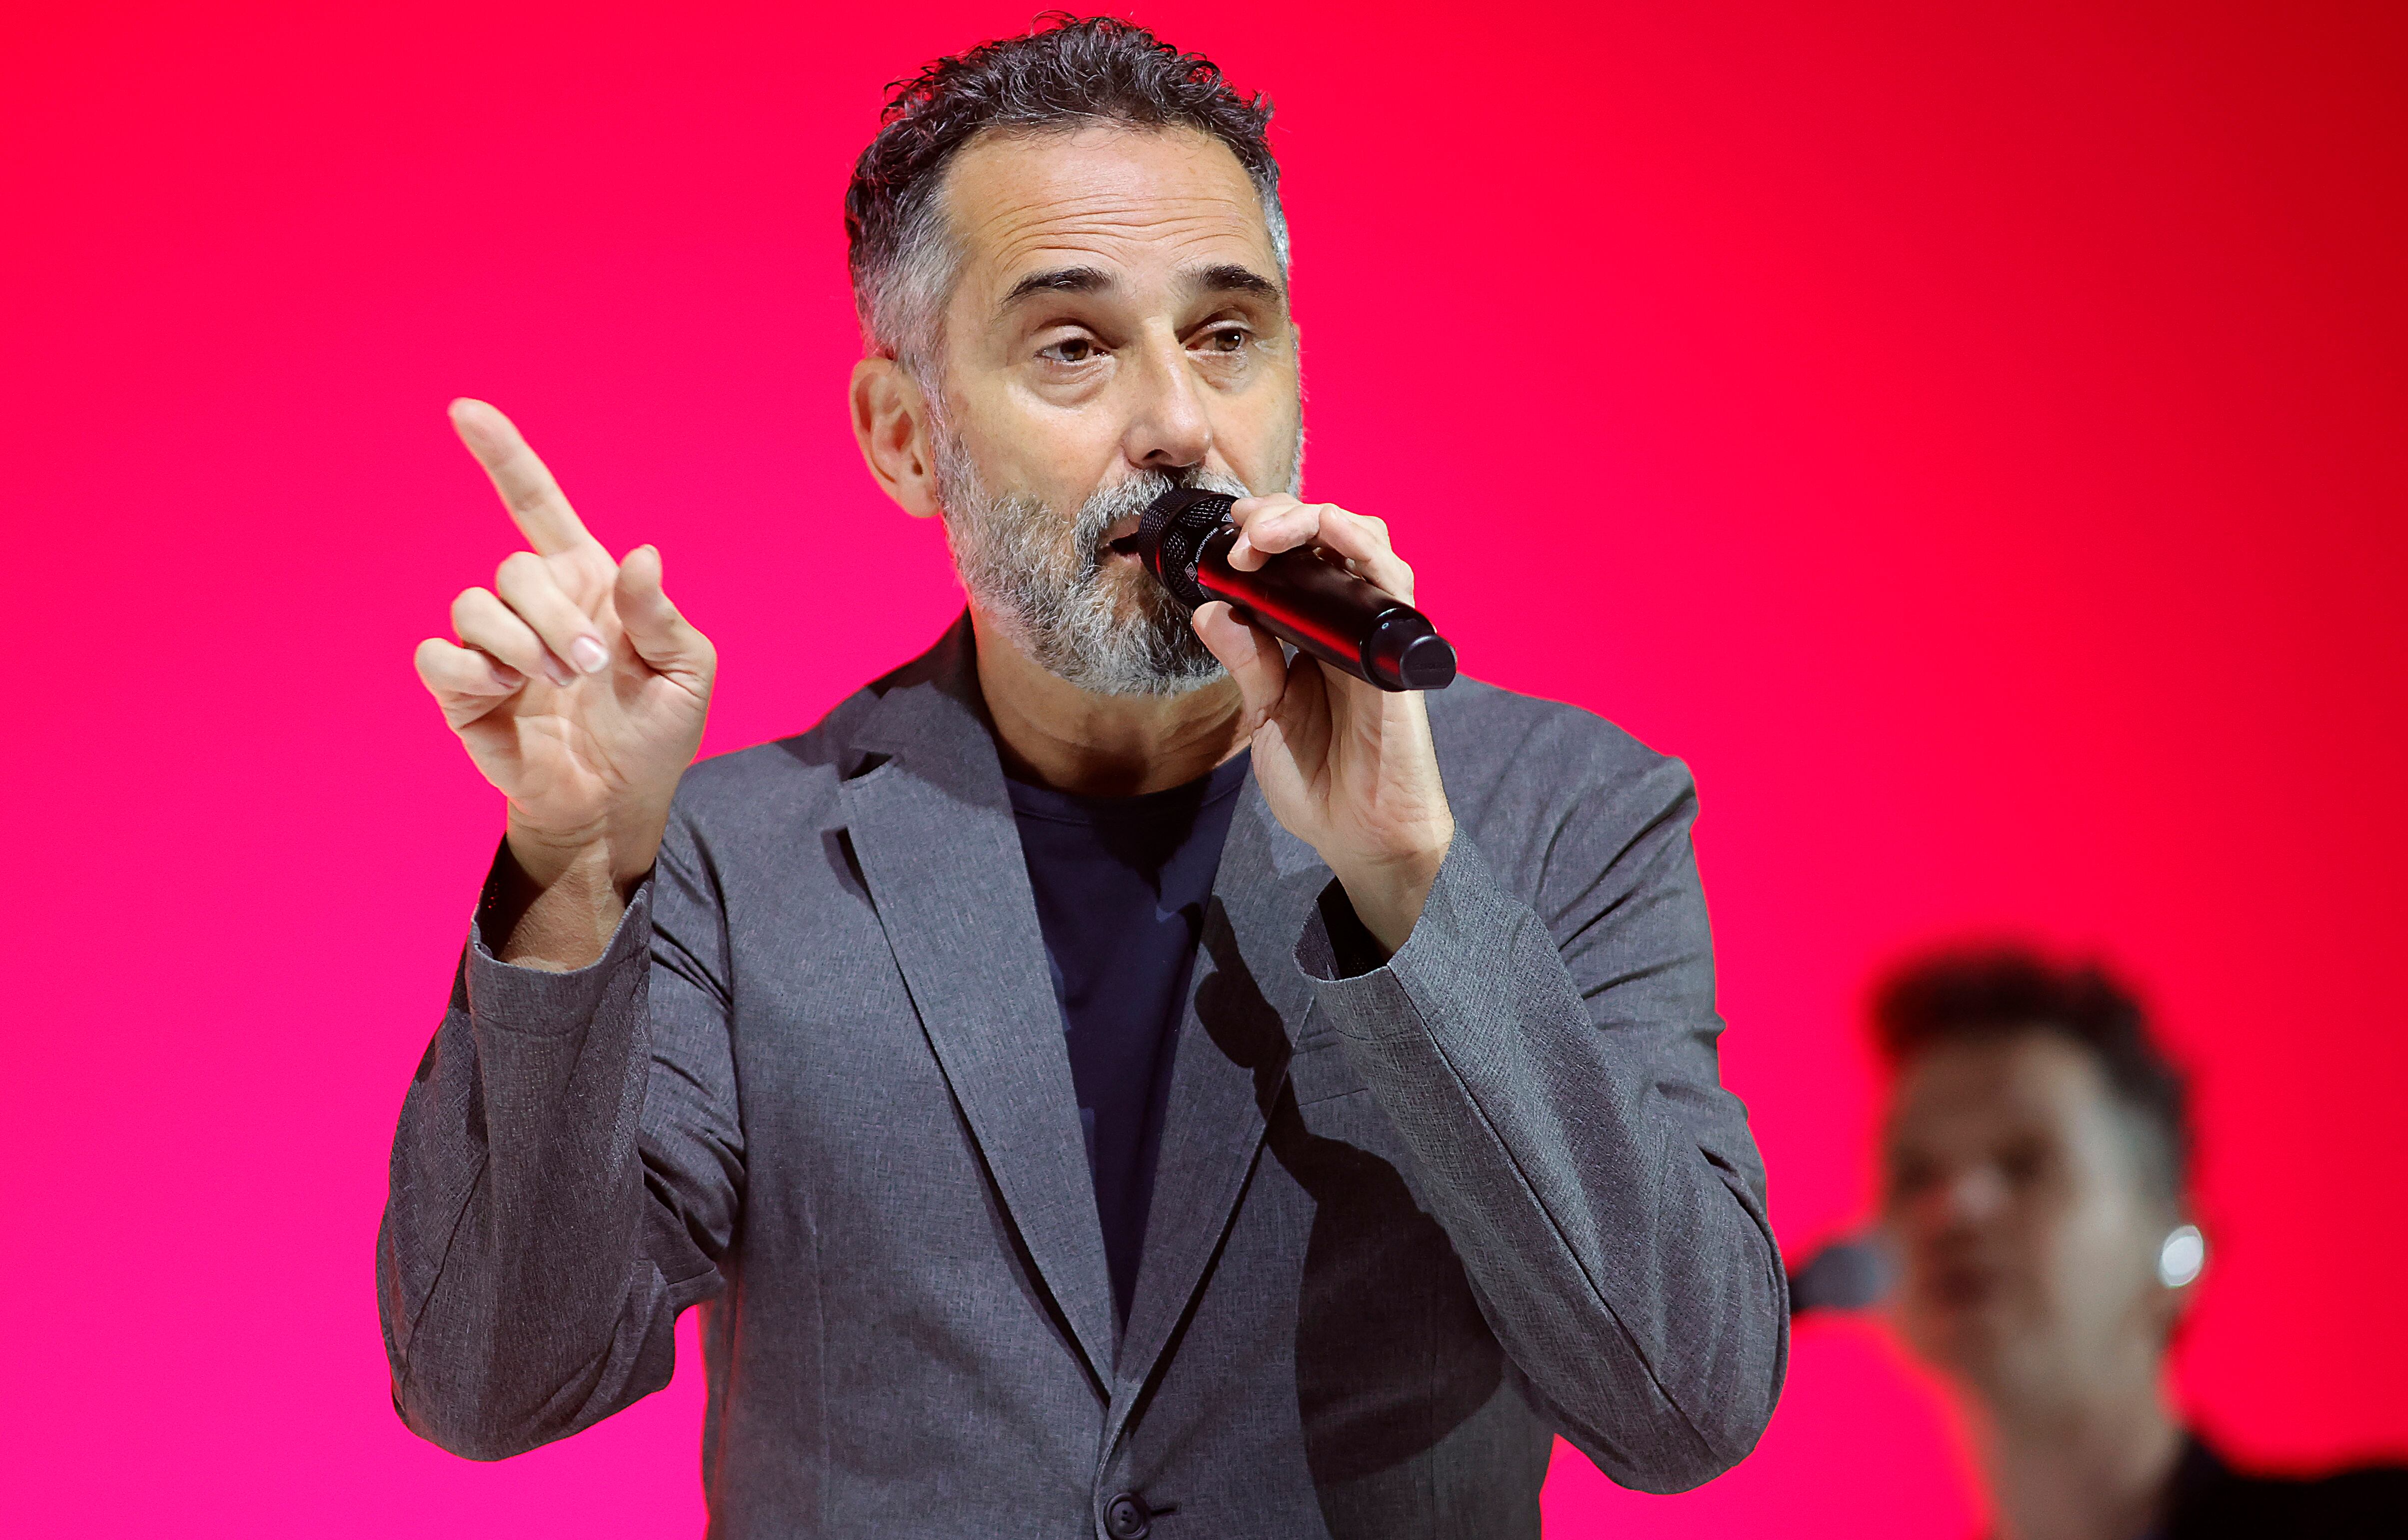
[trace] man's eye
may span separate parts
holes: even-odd
[[[2028,1186],[2041,1177],[2048,1168],[2048,1153],[2044,1148],[2031,1144],[2019,1144],[2010,1147],[2000,1156],[1999,1164],[2000,1171],[2010,1183],[2018,1187]]]
[[[1933,1175],[1929,1166],[1924,1162],[1900,1161],[1893,1162],[1886,1174],[1886,1187],[1893,1199],[1903,1199],[1919,1193],[1931,1184]]]
[[[1247,339],[1247,332],[1241,327],[1231,326],[1214,329],[1197,340],[1203,350],[1223,353],[1233,353],[1243,349]]]
[[[1096,356],[1099,350],[1092,338],[1072,335],[1040,349],[1039,356],[1056,362],[1074,364],[1086,362]]]

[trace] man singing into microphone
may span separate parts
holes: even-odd
[[[1749,1450],[1770,1414],[1786,1352],[1784,1291],[1744,1110],[1717,1083],[1711,939],[1689,839],[1689,776],[1596,717],[1464,681],[1427,702],[1322,670],[1212,604],[1190,617],[1115,540],[1164,490],[1190,484],[1237,494],[1235,568],[1312,544],[1408,601],[1414,582],[1378,520],[1297,500],[1302,397],[1268,107],[1136,27],[1096,19],[973,49],[900,87],[848,191],[853,279],[870,349],[852,379],[852,420],[871,475],[910,513],[943,519],[969,606],[932,651],[853,695],[808,734],[695,766],[714,652],[664,595],[658,553],[606,554],[505,418],[473,402],[453,416],[532,545],[453,605],[458,643],[424,642],[417,666],[509,815],[450,1005],[402,1111],[378,1268],[395,1403],[412,1429],[462,1455],[497,1459],[577,1432],[668,1381],[677,1313],[700,1305],[710,1391],[703,1464],[713,1533],[729,1536],[1531,1536],[1554,1433],[1627,1486],[1668,1491],[1709,1479]]]

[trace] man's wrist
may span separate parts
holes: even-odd
[[[506,840],[494,886],[479,921],[489,949],[500,962],[564,973],[587,966],[604,955],[643,873],[630,882],[618,875],[608,842],[564,849],[523,841],[515,829]]]
[[[514,804],[506,829],[506,844],[520,871],[540,891],[557,883],[609,881],[624,900],[654,865],[666,823],[666,805],[605,818],[573,830],[546,831],[521,817]]]
[[[1365,931],[1391,956],[1403,947],[1415,927],[1455,833],[1450,818],[1442,832],[1412,851],[1339,868],[1334,863],[1332,868]]]

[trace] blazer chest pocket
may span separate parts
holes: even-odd
[[[1288,1078],[1299,1107],[1364,1091],[1364,1083],[1348,1062],[1341,1035],[1315,1020],[1307,1021],[1307,1034],[1293,1048],[1288,1067]]]

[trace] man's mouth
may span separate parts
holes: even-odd
[[[1113,553],[1134,558],[1136,535],[1141,522],[1140,515],[1129,515],[1116,520],[1104,531],[1101,543],[1105,549]]]
[[[1936,1268],[1930,1276],[1929,1294],[1946,1308],[1964,1310],[1983,1308],[1992,1304],[2002,1290],[2004,1280],[1995,1269],[1973,1265],[1956,1264]]]

